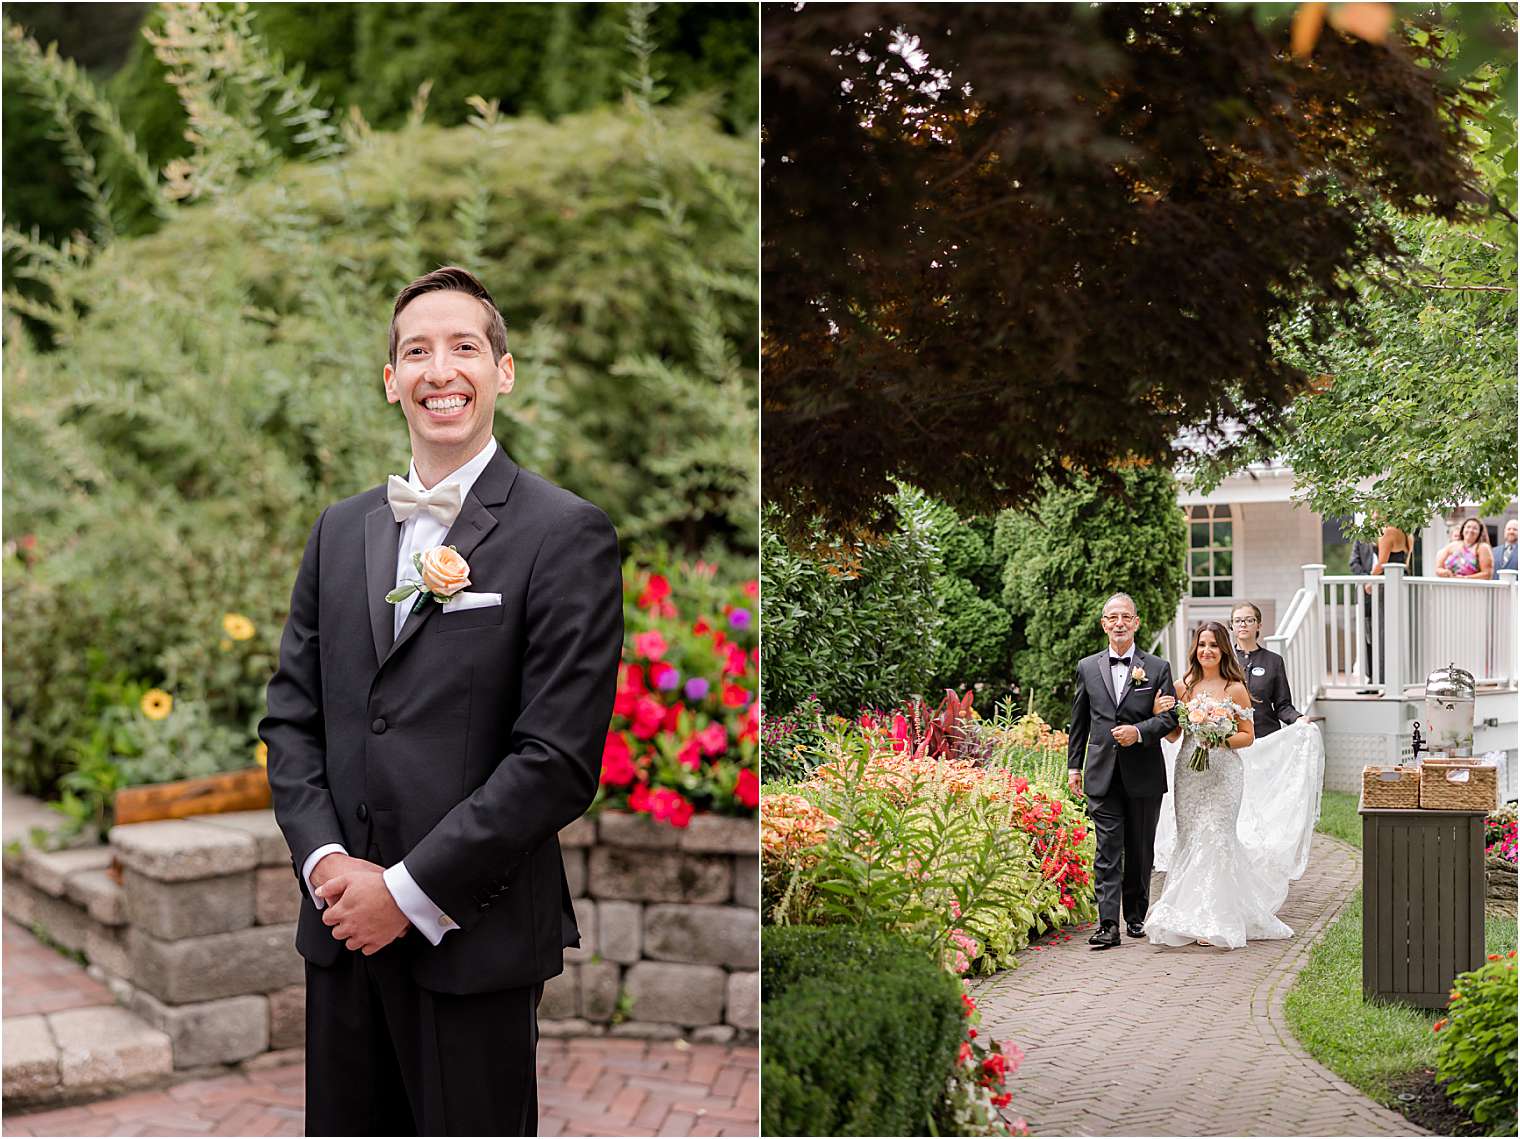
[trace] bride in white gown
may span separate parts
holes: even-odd
[[[1207,622],[1195,632],[1186,670],[1177,690],[1184,701],[1202,693],[1234,705],[1240,729],[1221,746],[1209,748],[1207,769],[1195,772],[1188,763],[1198,744],[1189,735],[1178,754],[1172,786],[1177,835],[1161,897],[1151,907],[1144,924],[1151,943],[1178,947],[1194,942],[1228,948],[1243,948],[1248,940],[1291,938],[1293,931],[1275,916],[1287,896],[1287,877],[1261,862],[1243,843],[1237,830],[1247,775],[1238,749],[1248,747],[1254,739],[1250,696],[1226,630],[1217,622]],[[1156,711],[1165,711],[1178,702],[1172,696],[1157,696]],[[1167,738],[1177,740],[1182,728]]]

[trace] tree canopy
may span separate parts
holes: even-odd
[[[826,6],[767,12],[762,31],[764,466],[765,493],[796,520],[818,513],[844,528],[868,528],[900,478],[971,514],[1031,502],[1044,487],[1091,474],[1121,488],[1112,470],[1137,459],[1171,466],[1194,448],[1213,451],[1274,437],[1309,376],[1298,360],[1345,323],[1358,299],[1355,277],[1368,266],[1400,259],[1391,211],[1454,220],[1485,210],[1466,124],[1491,98],[1477,85],[1448,80],[1439,65],[1449,48],[1439,30],[1401,27],[1395,41],[1379,46],[1326,30],[1307,61],[1288,56],[1285,32],[1262,28],[1247,10],[1213,5],[888,5]]]

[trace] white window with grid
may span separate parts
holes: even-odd
[[[1189,596],[1195,599],[1234,597],[1236,533],[1238,520],[1228,504],[1193,505],[1189,510]]]

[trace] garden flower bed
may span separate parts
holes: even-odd
[[[815,926],[885,932],[904,939],[953,977],[1017,966],[1017,955],[1037,935],[1096,916],[1092,877],[1095,837],[1065,785],[1065,738],[1035,717],[999,716],[983,721],[965,700],[950,693],[937,712],[920,703],[889,713],[865,712],[856,721],[823,717],[807,707],[765,732],[788,748],[783,770],[806,772],[805,779],[768,784],[761,824],[762,916],[771,926]],[[1023,1120],[1008,1121],[1000,1112],[1013,1098],[1006,1086],[1023,1055],[1014,1043],[979,1039],[976,1007],[961,982],[963,1033],[947,1064],[932,1116],[937,1134],[1025,1134]],[[806,1083],[812,1077],[767,1064],[766,1087]],[[872,998],[845,988],[831,998],[850,1005],[850,1016]],[[785,1056],[783,1017],[772,1026],[771,1038]]]

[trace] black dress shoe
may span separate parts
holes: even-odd
[[[1121,940],[1117,924],[1105,922],[1100,927],[1089,939],[1089,945],[1099,949],[1103,949],[1120,946]]]
[[[1141,938],[1145,936],[1145,928],[1143,920],[1139,921],[1131,920],[1126,923],[1126,931],[1131,938]]]

